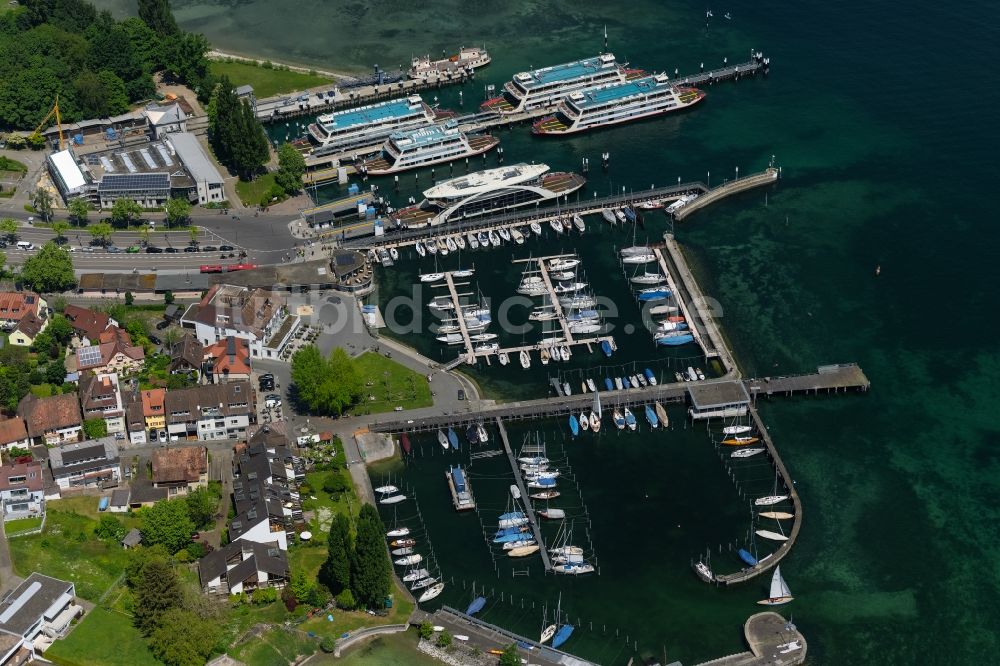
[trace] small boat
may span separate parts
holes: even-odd
[[[552,640],[552,648],[558,648],[568,640],[572,634],[575,628],[572,624],[566,624],[560,626]],[[594,570],[592,566],[590,570]]]
[[[542,517],[548,519],[554,520],[561,519],[565,518],[565,513],[564,509],[552,508],[540,510],[539,509],[538,514]]]
[[[399,566],[408,566],[420,563],[423,559],[422,555],[418,554],[412,554],[401,558],[394,561],[395,564]]]
[[[617,408],[613,412],[613,421],[615,425],[619,430],[623,430],[626,426],[626,422],[624,418]]]
[[[606,391],[610,391],[614,389],[614,383],[611,378],[607,377],[606,376],[604,380]]]
[[[512,550],[520,547],[533,545],[537,543],[534,539],[520,539],[522,540],[513,541],[502,544],[502,549],[506,551]]]
[[[644,375],[650,385],[655,386],[657,385],[657,380],[653,372],[650,368],[644,368]]]
[[[601,348],[606,357],[611,357],[613,352],[610,342],[607,340],[601,340]]]
[[[589,417],[585,411],[581,413],[579,419],[578,419],[581,430],[585,431],[589,430]]]
[[[578,282],[567,282],[558,284],[553,288],[556,294],[570,293],[584,289],[587,285],[586,283]]]
[[[573,436],[578,436],[580,428],[576,415],[572,414],[569,417],[569,426]]]
[[[511,228],[511,235],[514,241],[517,245],[521,245],[525,243],[525,238],[523,234],[516,228]]]
[[[748,551],[744,549],[739,549],[738,555],[742,561],[750,566],[755,566],[759,561]]]
[[[639,388],[640,386],[640,382],[638,378],[638,376],[633,374],[629,378],[630,383],[633,388]]]
[[[647,246],[632,246],[622,249],[619,253],[622,257],[634,255],[641,255],[650,253],[650,248]]]
[[[554,499],[560,496],[560,492],[552,490],[544,491],[530,495],[530,499],[541,500],[547,500]]]
[[[662,427],[667,428],[669,423],[667,414],[665,409],[659,401],[655,401],[654,403],[656,414],[659,420]]]
[[[436,299],[431,301],[428,305],[429,308],[437,310],[454,310],[454,303],[450,300]]]
[[[520,363],[524,369],[529,369],[531,361],[530,360],[530,353],[526,350],[522,350],[519,355]]]
[[[463,269],[457,270],[452,272],[452,276],[455,277],[464,278],[473,276],[475,272],[474,269]]]
[[[501,352],[498,356],[501,366],[506,366],[509,362],[509,357],[507,352]]]
[[[616,210],[614,213],[616,218],[619,223],[624,224],[625,224],[626,220],[626,218],[624,214],[621,210]]]
[[[393,261],[397,261],[399,258],[399,253],[397,249],[398,248],[393,247],[388,250],[390,251],[389,252],[390,256]]]
[[[408,527],[403,527],[397,528],[386,532],[386,536],[390,538],[404,536],[409,535],[410,531]]]
[[[484,443],[488,443],[488,435],[486,430],[481,423],[477,425],[477,431],[479,438],[480,442]]]
[[[792,513],[776,511],[763,511],[758,514],[760,517],[772,519],[777,520],[787,520],[795,518]]]
[[[567,315],[566,319],[570,322],[590,322],[597,321],[600,315],[597,310],[589,309],[584,309]]]
[[[613,226],[615,225],[617,220],[615,214],[611,210],[607,209],[602,209],[601,214],[604,220]]]
[[[559,281],[570,280],[574,278],[576,274],[573,270],[567,270],[565,271],[559,271],[550,273],[550,277],[555,280]]]
[[[469,426],[466,432],[466,436],[470,444],[474,445],[479,442],[478,434],[476,430],[475,426]]]
[[[788,499],[789,495],[773,495],[771,496],[767,496],[755,499],[754,503],[757,506],[770,506],[779,503]]]
[[[501,245],[501,241],[499,237],[493,229],[488,232],[488,237],[490,242],[494,247],[498,247]]]
[[[754,532],[759,536],[763,538],[775,541],[783,542],[788,540],[788,537],[785,535],[774,531],[766,530],[761,529]]]
[[[443,449],[447,450],[450,446],[446,435],[440,428],[437,432],[438,441]]]
[[[617,390],[621,390],[625,387],[622,381],[622,378],[616,376],[614,379],[615,386]]]
[[[626,206],[621,209],[624,215],[628,222],[634,223],[637,218],[637,214],[630,206]]]
[[[630,379],[626,376],[621,377],[623,389],[627,390],[631,388]]]
[[[558,258],[549,261],[548,269],[557,271],[560,270],[566,270],[574,268],[581,263],[579,259],[570,259]]]
[[[519,463],[529,465],[537,466],[546,465],[550,462],[548,458],[535,456],[536,457],[521,457],[517,459]],[[516,488],[516,486],[512,486],[512,488]]]
[[[429,577],[429,572],[425,569],[417,569],[409,572],[402,577],[402,581],[407,582],[413,582],[424,579]]]
[[[679,372],[675,372],[675,381],[678,382],[682,382],[687,381],[686,377]]]
[[[651,288],[653,289],[644,290],[638,293],[637,297],[640,302],[651,302],[668,299],[672,293],[669,290],[660,288]]]
[[[591,378],[587,378],[586,383],[587,386],[591,392],[596,392],[597,390],[596,385],[593,379]]]
[[[751,426],[747,425],[738,425],[734,426],[728,426],[723,429],[722,433],[729,435],[736,435],[745,433],[751,431]]]
[[[540,550],[540,546],[536,544],[531,545],[527,545],[514,548],[508,551],[508,556],[514,558],[526,557],[536,553]]]
[[[443,591],[445,584],[441,582],[434,585],[421,594],[417,601],[421,603],[429,601],[440,595]]]
[[[696,372],[699,380],[705,380],[706,378],[705,374],[704,373],[701,368],[696,368]]]
[[[646,418],[648,422],[653,429],[657,428],[659,424],[659,420],[655,413],[654,409],[650,406],[646,405],[644,409]]]
[[[755,447],[753,448],[740,449],[732,451],[731,457],[736,458],[745,458],[753,456],[761,453],[765,451],[765,448],[761,447]]]
[[[541,225],[537,222],[532,221],[529,226],[532,232],[537,236],[541,236],[542,232]]]
[[[637,208],[644,210],[656,210],[662,207],[662,201],[656,200],[647,201],[637,204]]]
[[[657,305],[650,308],[649,311],[650,315],[663,315],[673,313],[678,311],[678,307],[669,305]]]
[[[505,242],[510,242],[512,237],[509,229],[505,227],[498,228],[498,233],[501,239]]]
[[[470,336],[471,340],[479,342],[488,341],[496,339],[499,336],[495,333],[483,333]],[[505,365],[506,364],[503,358],[501,358],[501,363]],[[501,354],[501,356],[506,356],[506,354]]]
[[[691,333],[675,332],[675,334],[667,333],[661,334],[657,334],[654,338],[657,344],[663,346],[678,346],[694,342],[694,337]]]
[[[450,334],[457,333],[462,329],[457,325],[445,325],[438,327],[438,333],[445,334]]]
[[[527,488],[542,489],[550,489],[556,487],[557,483],[556,479],[550,478],[540,478],[531,480],[527,484]]]
[[[450,252],[454,252],[458,250],[457,244],[452,236],[446,237],[446,249]]]
[[[463,234],[459,233],[454,236],[454,241],[460,251],[466,249],[466,239],[461,235]]]
[[[668,320],[659,322],[658,327],[658,331],[668,332],[673,331],[686,330],[688,327],[685,322],[673,322]]]
[[[780,570],[780,565],[775,567],[771,582],[768,599],[763,600],[756,602],[760,605],[766,605],[770,606],[786,604],[794,599],[787,584],[781,575]]]
[[[395,495],[391,495],[383,498],[379,500],[379,504],[389,505],[398,503],[403,501],[407,499],[406,495],[399,494]]]
[[[622,260],[622,264],[642,264],[654,261],[655,259],[655,255],[651,253],[645,254],[637,254],[625,256]]]
[[[574,214],[572,217],[572,222],[575,227],[580,233],[584,233],[585,229],[585,223],[582,217],[578,214]]]
[[[540,351],[540,360],[543,365],[547,365],[550,360],[550,353],[548,349],[543,347]]]
[[[628,407],[624,407],[624,416],[626,424],[631,431],[635,431],[637,427],[637,422],[633,414]]]
[[[477,237],[480,244],[484,249],[490,247],[490,242],[489,235],[485,232],[479,232]]]
[[[414,245],[415,249],[420,257],[426,257],[426,250],[424,246],[420,241],[416,241]]]
[[[745,436],[734,436],[722,440],[722,444],[733,446],[739,446],[758,443],[760,438],[752,436],[749,437]]]
[[[560,219],[565,231],[570,231],[573,226],[571,219],[568,217]]]
[[[432,273],[428,274],[423,274],[419,275],[419,280],[424,283],[435,282],[440,280],[444,278],[444,275],[441,273]]]
[[[556,624],[551,624],[543,629],[540,635],[539,643],[543,644],[550,640],[554,635],[557,629],[558,628]]]
[[[591,430],[595,433],[599,432],[601,427],[601,419],[598,412],[600,408],[599,396],[595,396],[595,408],[590,412],[589,421]]]
[[[564,382],[562,386],[563,392],[566,396],[572,395],[572,391],[571,387],[568,382]]]
[[[467,240],[469,248],[474,250],[479,248],[479,242],[477,238],[474,233],[470,231],[467,234]]]
[[[446,344],[453,345],[461,344],[463,341],[463,336],[458,333],[448,333],[448,334],[435,337],[438,341]]]
[[[595,333],[601,330],[602,326],[600,324],[580,322],[578,323],[569,324],[569,331],[576,334],[588,334]]]
[[[457,450],[459,449],[459,441],[457,435],[453,429],[454,428],[448,427],[447,437],[452,449]]]
[[[470,616],[474,615],[482,610],[486,603],[486,598],[481,596],[475,598],[470,604],[467,608],[465,613]]]
[[[447,256],[450,251],[448,245],[444,239],[439,238],[437,241],[437,248],[439,252],[442,256]]]
[[[591,573],[595,571],[595,568],[590,564],[585,562],[583,563],[567,563],[555,565],[552,569],[553,573],[572,575],[581,575]],[[556,646],[555,642],[553,642],[553,646]]]
[[[705,581],[710,583],[715,581],[715,577],[709,566],[705,563],[701,561],[697,561],[693,566],[698,577]]]
[[[374,491],[381,494],[392,494],[398,492],[398,487],[391,485],[384,485],[374,488]]]
[[[497,352],[499,349],[499,345],[496,343],[483,343],[478,345],[474,348],[475,352],[479,354],[491,354]]]
[[[803,649],[801,644],[798,640],[794,640],[786,643],[779,644],[775,647],[781,648],[778,653],[785,654],[798,650]],[[729,14],[727,13],[725,18],[730,18]]]
[[[563,227],[560,220],[558,218],[554,218],[549,221],[550,226],[555,232],[560,234],[563,233]]]
[[[410,555],[414,552],[412,547],[406,547],[402,548],[391,550],[391,555],[399,557],[400,556]]]
[[[410,587],[411,591],[415,591],[417,590],[426,588],[432,585],[436,582],[436,578],[434,578],[429,576],[418,580]]]
[[[557,319],[559,314],[552,310],[535,310],[529,316],[529,320],[536,321],[545,321]]]
[[[648,385],[648,381],[643,373],[640,373],[635,376],[638,380],[642,387],[647,387]]]
[[[554,556],[575,557],[582,557],[583,553],[583,549],[577,546],[568,545],[549,549],[550,554]]]
[[[518,531],[501,534],[494,537],[493,543],[502,544],[522,540],[523,536],[526,532]]]
[[[427,251],[430,255],[436,255],[438,251],[438,247],[434,241],[430,239],[428,239],[425,246]]]
[[[511,494],[514,499],[520,499],[521,495],[520,490],[516,484],[512,484],[509,488]]]
[[[646,273],[631,278],[631,282],[635,284],[656,285],[661,283],[666,279],[658,273],[652,273],[646,272]]]

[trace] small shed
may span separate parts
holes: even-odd
[[[136,528],[132,528],[122,540],[122,547],[126,549],[131,549],[142,543],[142,537],[140,531]]]

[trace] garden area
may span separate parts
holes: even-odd
[[[254,94],[259,99],[285,93],[300,91],[333,82],[326,77],[287,69],[280,65],[273,65],[269,67],[265,64],[261,65],[245,62],[212,60],[209,64],[209,73],[216,78],[227,76],[235,86],[250,85],[254,88]]]
[[[408,409],[432,406],[431,387],[424,376],[389,358],[374,352],[367,352],[354,359],[356,367],[361,376],[369,398],[354,408],[354,413],[371,414],[392,411],[398,406]]]
[[[162,663],[153,656],[138,629],[134,627],[131,618],[120,613],[98,607],[92,610],[72,631],[65,639],[55,641],[45,653],[45,658],[61,666],[105,666],[109,664],[127,664],[131,666],[158,666]]]
[[[29,517],[25,518],[12,520],[4,522],[3,528],[7,537],[15,537],[23,533],[27,533],[39,529],[42,525],[42,517]]]

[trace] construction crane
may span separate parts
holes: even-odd
[[[65,148],[63,135],[61,125],[61,118],[58,103],[58,94],[57,94],[52,108],[39,124],[34,131],[33,134],[39,134],[42,129],[53,115],[55,116],[58,133],[59,147],[60,151]]]

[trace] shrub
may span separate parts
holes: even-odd
[[[320,645],[320,649],[325,653],[333,653],[336,647],[336,640],[330,636],[326,636],[321,640]]]
[[[179,563],[188,563],[192,561],[192,557],[190,553],[187,549],[182,549],[175,554],[174,559]]]
[[[442,631],[439,635],[436,641],[436,645],[441,648],[446,648],[452,645],[452,635],[447,631]]]
[[[419,635],[422,639],[428,639],[432,636],[433,632],[433,625],[428,621],[424,621],[419,627],[418,631]]]
[[[278,593],[276,589],[272,588],[259,588],[252,593],[251,601],[255,605],[266,605],[277,601],[278,597]]]
[[[355,597],[350,589],[343,589],[335,598],[337,607],[346,610],[353,610],[357,605]]]
[[[282,589],[281,598],[286,607],[289,612],[293,612],[298,604],[295,595],[288,586]]]

